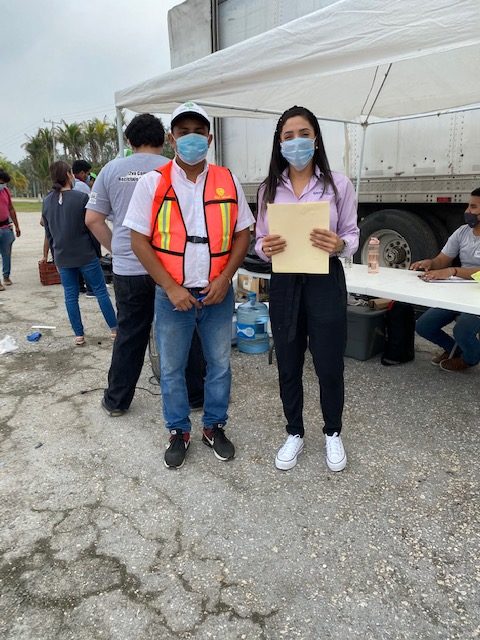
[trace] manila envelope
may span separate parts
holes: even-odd
[[[287,243],[285,251],[272,256],[272,271],[276,273],[298,273],[329,274],[329,253],[313,246],[310,240],[310,233],[315,228],[329,229],[329,217],[330,207],[328,201],[293,204],[267,204],[267,211],[269,234],[277,234],[283,237]]]

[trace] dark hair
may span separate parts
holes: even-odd
[[[153,115],[147,113],[135,116],[126,128],[125,135],[130,144],[135,148],[145,145],[155,147],[159,147],[163,146],[165,138],[165,130],[161,120]]]
[[[88,161],[81,159],[77,160],[75,160],[72,165],[72,170],[75,176],[76,175],[83,171],[88,172],[91,170],[92,166]]]
[[[9,174],[5,171],[2,169],[0,169],[0,180],[5,183],[6,183],[10,182],[11,178]]]
[[[51,165],[49,169],[52,182],[52,190],[59,191],[66,186],[68,178],[67,173],[71,171],[70,166],[66,162],[62,161],[56,161]]]
[[[470,195],[476,197],[480,197],[480,187],[473,190]]]
[[[282,179],[282,173],[289,164],[282,155],[280,145],[280,137],[282,129],[287,120],[293,117],[300,116],[306,119],[310,124],[314,130],[316,141],[316,146],[313,158],[313,162],[319,169],[322,172],[324,181],[323,192],[327,186],[331,186],[336,196],[339,195],[337,191],[327,157],[318,121],[314,114],[305,107],[295,105],[284,112],[279,119],[277,123],[274,135],[272,153],[268,175],[261,186],[265,186],[263,201],[265,205],[274,201],[278,184]]]

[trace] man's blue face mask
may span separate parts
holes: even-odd
[[[177,138],[176,141],[176,148],[179,158],[188,165],[195,165],[206,159],[208,149],[208,138],[203,135],[195,133],[191,133]]]
[[[313,157],[315,148],[315,139],[297,137],[280,143],[281,153],[285,160],[296,169],[300,171],[306,167]]]
[[[470,212],[465,212],[464,215],[465,222],[469,227],[473,228],[480,224],[480,221],[476,214],[468,213]]]

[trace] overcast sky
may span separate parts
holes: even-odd
[[[0,0],[0,37],[1,83],[0,116],[0,153],[15,163],[26,155],[21,144],[40,127],[47,126],[43,119],[71,122],[93,118],[114,117],[114,92],[168,70],[170,66],[167,21],[167,11],[183,0],[22,0]]]

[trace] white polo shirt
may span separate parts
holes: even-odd
[[[172,185],[178,198],[188,236],[206,237],[207,233],[203,205],[203,193],[208,167],[206,162],[205,168],[197,178],[195,183],[188,180],[185,171],[173,160],[172,167]],[[151,238],[151,213],[152,203],[161,175],[155,171],[150,171],[139,179],[130,202],[123,225]],[[205,287],[208,283],[210,264],[209,248],[207,244],[195,244],[187,241],[185,256],[185,287]],[[237,191],[238,201],[238,214],[235,232],[239,232],[254,224],[254,218],[247,203],[241,186],[237,178],[233,176]]]

